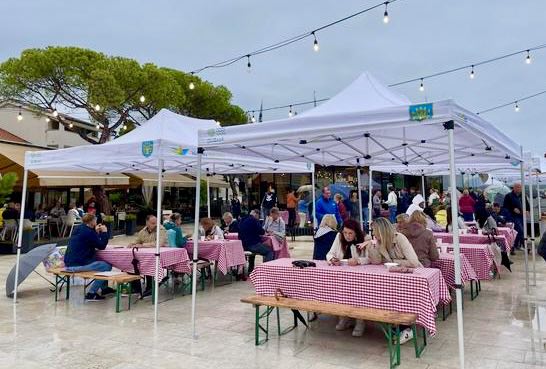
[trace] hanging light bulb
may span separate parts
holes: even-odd
[[[515,106],[514,108],[515,112],[519,112],[520,108],[517,101],[515,102]]]
[[[52,114],[53,114],[54,117],[58,117],[59,114],[57,110],[55,109],[54,109]]]
[[[127,125],[124,124],[122,127],[123,130],[126,130],[127,129]]]
[[[251,68],[250,55],[247,55],[247,72],[249,72],[250,74]]]
[[[422,93],[425,89],[424,84],[424,82],[423,77],[422,79],[421,77],[421,81],[419,89]]]
[[[255,119],[254,113],[252,113],[251,120],[252,123],[256,123],[256,117]]]
[[[45,120],[48,124],[50,122],[50,118],[48,117],[46,117]]]
[[[143,103],[147,100],[146,99],[144,95],[141,95],[139,100],[140,100],[141,103]]]
[[[95,111],[100,111],[101,109],[100,105],[98,104],[97,103],[94,107]]]
[[[314,31],[313,30],[312,34],[314,38],[313,48],[315,52],[318,52],[320,48],[319,49],[319,44],[316,36]]]
[[[526,64],[531,64],[532,60],[530,54],[530,50],[527,50],[527,55],[525,60]]]
[[[97,124],[96,127],[98,129],[100,129],[100,124]]]
[[[73,123],[70,123],[69,126],[69,128],[73,128]]]
[[[470,75],[470,79],[474,79],[475,77],[474,69],[474,65],[472,65]]]
[[[386,3],[385,1],[385,8],[383,20],[384,24],[388,24],[389,23],[388,6],[388,2],[389,4],[388,0]]]
[[[23,116],[21,112],[19,112],[17,118],[18,121],[22,121],[23,120]]]
[[[289,111],[288,116],[291,117],[293,116],[292,105],[290,105],[290,107]]]
[[[195,88],[195,85],[193,81],[189,83],[189,89],[192,90]]]

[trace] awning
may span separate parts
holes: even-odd
[[[195,188],[195,180],[194,178],[184,174],[175,174],[165,173],[163,176],[163,186],[166,187]],[[142,185],[157,186],[157,175],[150,173],[126,173],[129,179],[130,185],[132,187],[137,187]],[[219,175],[209,177],[209,183],[210,187],[221,188],[228,188],[229,184]]]

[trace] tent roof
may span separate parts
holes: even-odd
[[[172,173],[186,173],[191,174],[195,172],[197,163],[196,147],[198,130],[203,129],[207,132],[213,133],[223,129],[211,120],[204,120],[187,117],[162,109],[157,115],[134,130],[105,144],[81,146],[64,149],[48,151],[38,151],[26,153],[25,160],[25,165],[29,170],[42,169],[49,169],[73,171],[84,171],[104,173],[119,172],[135,172],[156,173],[158,169],[158,160],[164,160],[164,171]],[[248,158],[220,153],[208,152],[203,156],[202,167],[211,172],[224,174],[235,173],[274,172],[286,173],[309,172],[310,168],[306,164],[298,163],[275,163],[271,160]]]
[[[368,72],[363,72],[360,76],[344,89],[333,97],[328,100],[317,107],[299,114],[306,117],[332,114],[358,112],[368,110],[376,110],[393,107],[411,105],[410,100],[405,96],[384,85]]]

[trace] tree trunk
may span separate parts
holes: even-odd
[[[106,215],[111,215],[111,211],[112,211],[109,201],[108,197],[107,197],[103,186],[93,186],[92,189],[93,196],[95,197],[97,207]]]

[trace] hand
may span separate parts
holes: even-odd
[[[352,258],[348,260],[348,265],[351,266],[355,266],[359,265],[358,259],[354,258]]]
[[[335,266],[339,266],[341,265],[341,261],[337,258],[333,257],[334,258],[330,259],[330,263]]]
[[[370,240],[356,245],[358,250],[363,251],[368,247],[372,245],[372,241]]]
[[[521,211],[517,208],[515,208],[514,211],[514,213],[519,214],[521,214]]]

